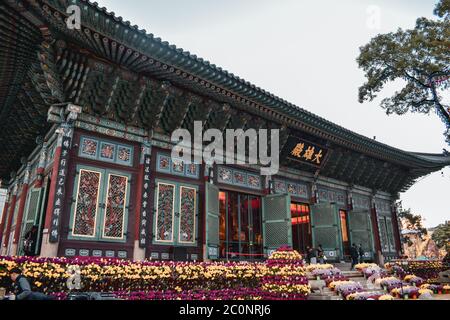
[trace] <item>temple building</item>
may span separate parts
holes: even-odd
[[[0,4],[0,175],[2,186],[8,190],[0,226],[1,255],[21,255],[25,253],[24,239],[32,228],[37,230],[32,254],[50,257],[54,256],[109,257],[133,259],[174,260],[258,260],[282,245],[288,245],[304,253],[307,247],[322,245],[329,260],[339,261],[348,258],[350,244],[362,244],[367,261],[383,261],[397,257],[401,251],[399,226],[394,203],[418,178],[450,165],[450,156],[445,154],[426,154],[403,151],[357,134],[298,107],[188,52],[167,43],[89,1],[83,0],[3,0]],[[190,163],[171,157],[171,134],[178,127],[193,131],[194,121],[201,121],[203,130],[210,129],[278,129],[280,133],[280,170],[276,175],[262,176],[258,165],[241,165]],[[81,12],[80,29],[69,24],[67,7],[77,5]]]

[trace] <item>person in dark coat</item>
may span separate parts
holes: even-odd
[[[358,249],[359,259],[359,263],[363,263],[364,261],[364,254],[365,254],[364,250],[361,243],[360,245],[359,243]]]
[[[311,262],[311,258],[312,250],[310,246],[307,246],[306,249],[306,261],[309,265]]]
[[[359,255],[357,246],[354,244],[353,243],[350,249],[350,254],[352,262],[351,265],[351,270],[353,270],[354,266],[358,263],[358,259]]]
[[[310,264],[317,264],[317,249],[313,247],[312,246],[309,250],[309,254],[310,256],[309,261],[310,259]]]
[[[317,253],[318,261],[319,264],[324,264],[324,251],[321,244],[320,243],[317,249]]]
[[[37,238],[38,234],[38,228],[37,226],[33,226],[30,231],[26,233],[24,240],[24,250],[25,256],[35,256]]]
[[[13,292],[15,296],[15,300],[54,300],[54,298],[39,292],[34,292],[31,290],[31,286],[29,282],[26,277],[22,275],[22,271],[18,268],[13,268],[10,272],[10,277],[13,282]]]

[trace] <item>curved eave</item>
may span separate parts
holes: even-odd
[[[42,18],[52,21],[53,26],[66,35],[88,47],[92,48],[108,60],[122,65],[134,71],[140,72],[132,67],[136,65],[129,63],[124,59],[114,60],[103,47],[101,40],[117,41],[117,46],[122,45],[131,50],[140,58],[153,59],[161,64],[158,68],[151,66],[152,74],[188,88],[196,92],[201,91],[208,95],[219,96],[222,100],[233,99],[238,104],[252,107],[257,114],[269,110],[275,111],[269,115],[296,128],[304,129],[309,132],[331,140],[335,143],[382,160],[392,162],[411,170],[422,168],[438,170],[449,163],[436,161],[436,157],[432,158],[404,151],[376,141],[356,133],[331,122],[276,96],[265,90],[189,52],[175,46],[141,29],[97,4],[88,0],[26,0],[31,8],[38,9],[35,13],[42,14]],[[61,24],[61,17],[67,15],[65,11],[68,5],[80,5],[82,16],[83,31],[70,31]],[[99,37],[97,44],[91,38],[88,42],[84,33],[86,28],[92,33],[96,32]],[[193,82],[190,77],[199,80]],[[279,115],[283,115],[287,119],[282,119]],[[50,9],[57,11],[52,13]]]
[[[420,153],[412,152],[411,154],[415,156],[417,158],[425,162],[432,168],[434,167],[439,169],[450,165],[450,154],[440,154]]]

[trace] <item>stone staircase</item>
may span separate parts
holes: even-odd
[[[335,264],[335,266],[341,270],[343,275],[353,281],[358,282],[362,285],[364,292],[376,292],[382,294],[386,293],[382,290],[379,290],[371,288],[370,285],[368,287],[367,281],[360,272],[350,270],[351,263],[343,263],[341,264]],[[335,292],[330,290],[329,288],[325,287],[321,293],[317,290],[309,295],[308,300],[344,300],[342,297],[338,296]],[[313,277],[308,275],[308,280],[312,281],[317,280]]]
[[[323,293],[317,292],[313,292],[308,296],[308,300],[343,300],[343,298],[337,295],[335,295],[337,294],[329,289],[330,288],[325,287],[322,292]]]

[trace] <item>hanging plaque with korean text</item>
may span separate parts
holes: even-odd
[[[288,141],[286,146],[287,154],[286,156],[290,159],[296,161],[309,164],[317,167],[321,167],[325,160],[328,153],[328,149],[321,146],[320,145],[303,140],[294,137],[290,137]]]

